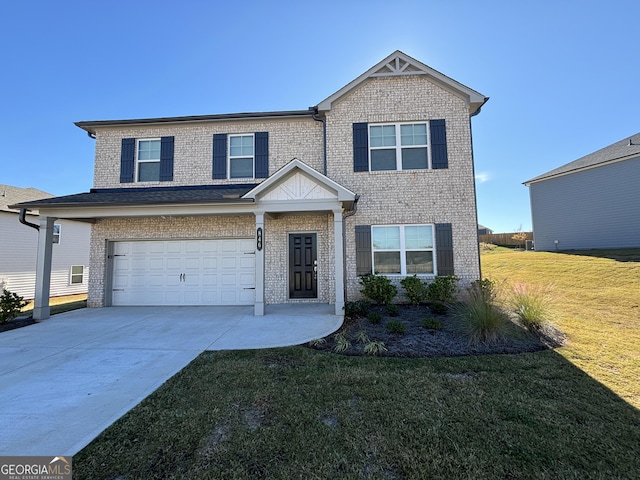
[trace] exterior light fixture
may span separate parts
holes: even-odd
[[[257,228],[256,241],[256,246],[258,251],[261,251],[263,247],[263,230],[261,227]]]

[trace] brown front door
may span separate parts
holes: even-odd
[[[289,234],[289,294],[290,298],[317,298],[317,237],[315,233],[308,233],[304,234]]]

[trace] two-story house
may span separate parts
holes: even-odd
[[[92,223],[89,306],[148,305],[254,305],[256,315],[264,315],[265,305],[304,302],[330,303],[341,316],[345,301],[360,298],[359,276],[374,272],[399,280],[414,273],[426,279],[455,273],[464,285],[480,277],[470,116],[476,115],[488,98],[404,54],[398,50],[334,94],[308,110],[160,118],[77,122],[96,143],[94,186],[90,192],[21,204],[21,208],[39,208],[41,218],[39,276],[47,277],[53,218],[81,219]],[[48,315],[45,290],[35,315]]]

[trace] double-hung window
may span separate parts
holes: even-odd
[[[404,123],[397,124],[369,125],[370,167],[370,171],[391,170],[412,170],[429,168],[429,143],[427,123]]]
[[[254,178],[254,134],[246,135],[229,135],[229,178]]]
[[[156,182],[160,180],[160,165],[161,143],[161,139],[145,139],[137,141],[137,175],[136,177],[138,182]]]
[[[388,275],[427,275],[435,273],[434,264],[434,234],[433,225],[385,225],[385,226],[371,226],[373,265],[373,273]]]
[[[75,266],[71,266],[70,277],[70,283],[73,284],[80,284],[84,283],[84,266],[80,265],[73,265]]]
[[[52,243],[54,244],[58,244],[60,243],[61,233],[61,225],[59,224],[54,224],[53,229],[53,236]]]

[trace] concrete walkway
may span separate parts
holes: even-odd
[[[72,456],[93,440],[101,432],[151,393],[205,350],[222,350],[266,348],[300,344],[330,334],[342,324],[342,318],[334,315],[330,305],[268,305],[264,317],[253,317],[253,307],[118,307],[78,310],[58,315],[35,325],[0,333],[0,396],[2,403],[0,410],[0,455],[27,455]]]

